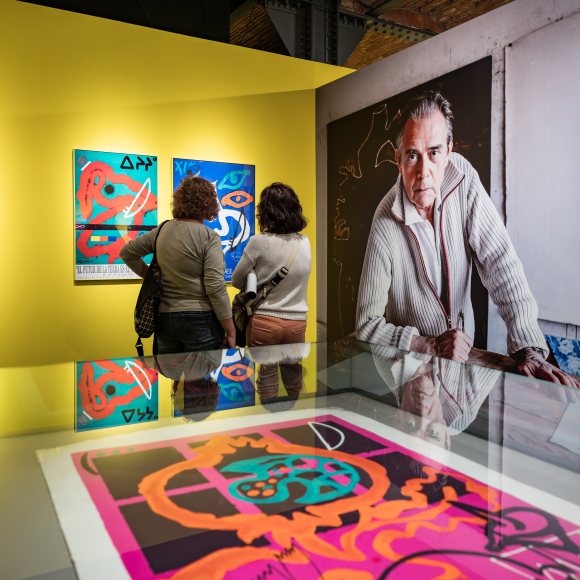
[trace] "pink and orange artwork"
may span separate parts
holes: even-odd
[[[395,579],[524,577],[529,578],[575,578],[580,570],[580,527],[539,505],[534,505],[408,448],[384,436],[372,421],[349,413],[330,411],[325,414],[288,413],[284,420],[259,424],[248,420],[243,427],[192,436],[69,453],[70,460],[103,525],[107,549],[118,558],[120,577],[147,578],[356,579],[391,578]],[[42,463],[59,513],[63,499],[55,498],[49,467]],[[67,539],[73,530],[64,528]],[[76,571],[84,578],[82,566]]]

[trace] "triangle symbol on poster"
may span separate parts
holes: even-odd
[[[122,411],[122,415],[126,423],[129,423],[132,419],[135,413],[135,409],[126,409]]]
[[[133,170],[134,166],[129,156],[127,155],[126,155],[123,160],[121,164],[121,169],[128,169]]]

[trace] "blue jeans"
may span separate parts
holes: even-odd
[[[224,338],[224,331],[217,318],[214,311],[200,312],[186,311],[188,312],[160,312],[155,337],[158,354],[199,351],[204,350],[215,350],[221,348]]]

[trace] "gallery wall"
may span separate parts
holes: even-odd
[[[505,55],[511,44],[534,32],[580,12],[580,0],[556,0],[547,3],[542,0],[515,0],[509,4],[376,63],[351,76],[334,82],[317,90],[316,122],[317,126],[317,214],[321,233],[333,225],[333,217],[327,209],[328,195],[328,181],[327,152],[328,124],[356,112],[489,56],[492,60],[491,105],[491,123],[490,196],[505,221],[508,202],[506,190],[505,126],[506,122],[506,74]],[[329,314],[325,300],[335,300],[337,289],[324,284],[328,278],[327,265],[331,264],[326,236],[318,235],[318,288],[319,320],[326,325]],[[505,327],[494,306],[489,304],[487,349],[502,352],[506,351],[506,334]],[[575,259],[573,247],[554,247],[555,240],[550,238],[548,254],[557,255],[559,264]],[[548,247],[544,240],[539,240],[537,230],[530,226],[524,235],[518,237],[518,246],[523,248],[527,244],[539,244]],[[542,329],[566,336],[570,331],[570,326],[550,319],[541,322]],[[537,159],[530,165],[539,170],[549,170]],[[537,262],[523,265],[530,271],[541,267]],[[565,279],[570,272],[562,271],[560,279]],[[385,194],[393,183],[385,183]],[[374,207],[368,207],[368,213],[374,213]],[[576,338],[577,327],[571,328]],[[510,231],[510,223],[508,215],[507,226]],[[559,194],[554,192],[554,202]],[[357,203],[364,204],[365,198]],[[540,254],[545,258],[546,252]]]
[[[255,164],[257,192],[272,181],[284,181],[294,186],[311,221],[306,232],[316,253],[314,88],[347,74],[350,70],[168,33],[9,0],[0,0],[0,160],[2,283],[0,287],[0,366],[21,366],[75,360],[133,355],[132,313],[139,286],[137,282],[74,283],[73,152],[75,148],[156,155],[158,159],[159,220],[170,218],[171,167],[173,157]],[[316,340],[316,275],[312,275],[308,293],[310,312],[307,340]]]
[[[577,255],[580,244],[580,198],[578,191],[580,176],[577,139],[580,132],[580,116],[577,111],[580,94],[580,13],[527,35],[506,49],[506,206],[508,228],[528,275],[528,280],[537,300],[542,319],[566,325],[566,336],[577,339],[574,328],[580,328],[580,304],[578,287],[580,283],[580,260]],[[544,243],[529,244],[529,230],[535,231],[536,238]],[[551,324],[550,332],[558,333],[557,324]]]

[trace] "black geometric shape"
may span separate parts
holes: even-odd
[[[93,463],[114,499],[123,499],[138,496],[138,486],[141,480],[146,476],[173,464],[184,461],[184,457],[175,449],[171,447],[153,449],[101,457],[93,457]],[[170,479],[166,489],[176,489],[206,483],[207,479],[195,469],[184,471]]]
[[[335,442],[337,434],[333,427],[343,433],[345,437],[344,441],[336,450],[352,454],[359,454],[385,448],[385,444],[376,441],[364,435],[354,431],[340,424],[330,421],[317,422],[314,426],[319,434],[323,436],[327,441]],[[274,430],[275,433],[293,444],[300,445],[317,449],[326,449],[318,434],[308,425]],[[324,426],[328,426],[327,430]]]
[[[120,508],[123,515],[152,569],[156,574],[178,569],[200,559],[205,556],[223,548],[246,546],[233,531],[208,530],[188,527],[153,513],[145,501],[135,504],[127,505]],[[239,513],[215,488],[197,492],[171,496],[172,501],[180,507],[193,512],[211,513],[218,517],[222,517]],[[256,547],[268,545],[268,541],[262,537],[249,544]]]
[[[126,155],[123,160],[120,167],[122,169],[129,169],[133,171],[134,167],[133,163],[128,155]]]
[[[105,193],[110,194],[114,193],[114,186],[111,184],[107,184],[104,188]]]
[[[122,411],[122,415],[126,423],[129,423],[132,419],[135,413],[135,409],[126,409]]]

